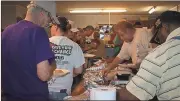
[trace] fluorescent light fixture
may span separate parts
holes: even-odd
[[[149,14],[151,14],[155,11],[155,7],[154,7],[149,10]]]
[[[97,9],[95,10],[71,10],[70,13],[108,13],[108,12],[112,13],[125,12],[128,10],[122,9],[114,9],[106,10],[102,10],[98,9],[100,10]]]
[[[98,13],[102,11],[103,10],[74,10],[70,11],[70,13]]]
[[[102,12],[109,12],[116,13],[120,12],[124,12],[128,11],[124,9],[120,9],[118,10],[102,10]]]

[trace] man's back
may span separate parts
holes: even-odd
[[[47,51],[48,50],[41,51],[40,48],[43,49],[42,47],[46,45],[39,43],[42,41],[43,43],[45,39],[47,42],[44,43],[48,43],[48,39],[47,35],[45,33],[44,29],[28,21],[23,20],[16,24],[10,26],[6,28],[2,34],[2,89],[7,98],[11,99],[26,100],[24,99],[33,100],[47,100],[48,98],[48,88],[47,83],[40,80],[37,75],[37,69],[36,65],[48,56],[41,56],[39,55],[46,54]],[[52,55],[48,52],[47,54],[49,54],[50,59]]]

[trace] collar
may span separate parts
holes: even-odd
[[[180,27],[176,29],[169,34],[166,40],[167,41],[176,36],[180,36]]]
[[[60,39],[63,38],[67,38],[64,36],[53,36],[50,38],[56,38]]]

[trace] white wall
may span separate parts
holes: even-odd
[[[99,13],[98,15],[92,14],[69,14],[67,15],[60,15],[63,16],[67,17],[70,21],[71,20],[75,22],[73,26],[74,27],[78,27],[82,28],[88,25],[93,25],[94,27],[99,24],[109,24],[109,15],[107,14],[100,15]],[[153,16],[149,17],[149,15],[112,15],[111,14],[110,19],[111,24],[115,24],[116,23],[122,19],[133,20],[140,20],[142,17],[147,19],[156,18],[156,16]]]

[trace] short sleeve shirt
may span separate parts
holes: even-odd
[[[142,59],[145,58],[146,54],[145,55],[141,57],[138,57],[138,51],[144,51],[149,49],[149,42],[151,38],[151,35],[149,35],[148,31],[143,28],[137,28],[135,34],[133,41],[129,43],[125,42],[124,42],[120,52],[117,57],[121,58],[122,59],[127,60],[131,58],[132,58],[133,63],[136,64],[137,60],[140,58],[140,60],[144,60]]]
[[[48,87],[47,82],[42,81],[38,78],[37,73],[37,64],[45,60],[49,60],[51,63],[51,61],[54,57],[54,55],[50,47],[49,40],[47,34],[44,29],[44,28],[38,26],[28,21],[23,20],[13,25],[11,25],[4,30],[2,34],[2,89],[7,98],[15,100],[30,100],[35,101],[39,100],[44,101],[48,100]]]
[[[70,74],[67,75],[63,77],[57,78],[56,78],[54,82],[49,84],[49,91],[55,92],[59,92],[62,89],[67,89],[67,93],[70,94],[71,92],[71,88],[73,80],[73,70],[74,68],[78,68],[84,64],[85,62],[84,55],[79,45],[76,43],[72,41],[66,37],[62,36],[54,36],[50,38],[50,41],[52,49],[55,55],[55,57],[57,68],[64,69],[66,69],[70,71]]]
[[[132,46],[131,48],[132,44],[133,43],[130,43],[124,42],[120,51],[120,53],[116,56],[124,60],[129,60],[131,57],[131,52]]]
[[[180,56],[180,39],[172,39],[175,37],[180,37],[180,28],[178,28],[171,33],[170,34],[167,39],[166,42],[156,48],[148,54],[146,58],[142,61],[140,68],[138,72],[131,80],[127,85],[126,87],[129,92],[130,92],[139,99],[142,100],[148,100],[152,99],[155,95],[157,96],[158,100],[166,100],[170,101],[177,100],[177,101],[180,100],[180,60],[179,62]]]

